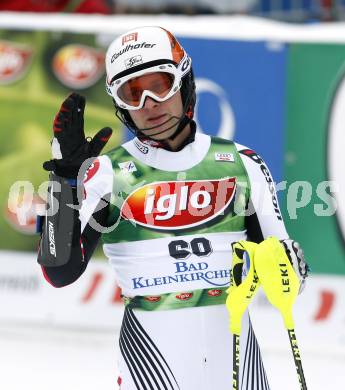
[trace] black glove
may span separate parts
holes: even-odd
[[[85,138],[84,129],[84,118],[85,98],[77,93],[72,93],[62,104],[60,109],[55,117],[53,126],[54,136],[52,143],[52,147],[53,159],[43,163],[43,168],[48,171],[53,171],[57,175],[65,178],[76,179],[80,168],[84,161],[91,157],[97,157],[112,135],[112,129],[108,127],[101,129],[90,141]]]

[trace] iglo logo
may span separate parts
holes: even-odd
[[[70,88],[81,89],[87,88],[95,84],[101,77],[104,73],[104,60],[105,56],[103,51],[94,49],[94,48],[81,45],[72,45],[72,44],[63,47],[56,52],[52,62],[53,70],[57,78],[65,85]]]
[[[207,294],[212,297],[217,297],[221,295],[222,295],[223,291],[219,289],[210,289],[212,290],[208,290]]]
[[[345,75],[339,83],[330,109],[328,129],[328,148],[327,152],[328,162],[328,173],[329,179],[334,183],[336,187],[333,193],[335,200],[336,215],[339,228],[342,234],[343,239],[345,240],[345,181],[344,177],[345,155],[345,134],[344,130],[345,116]]]
[[[176,294],[176,298],[182,301],[185,301],[191,299],[193,297],[193,293],[189,292],[184,292],[182,293],[181,293],[177,295]]]
[[[21,45],[6,41],[0,41],[0,84],[8,84],[16,81],[22,77],[25,73],[29,66],[31,62],[33,52],[31,48],[26,45]]]
[[[133,191],[126,199],[121,208],[121,217],[149,228],[170,230],[190,228],[207,222],[224,212],[234,197],[236,189],[236,178],[232,177],[217,180],[181,181],[159,182],[151,183]]]
[[[150,302],[154,302],[152,303],[158,302],[162,299],[161,298],[160,296],[147,296],[143,298],[145,299],[143,300]]]

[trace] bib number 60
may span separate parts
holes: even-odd
[[[190,243],[184,240],[175,240],[169,243],[168,247],[170,256],[176,259],[186,259],[193,254],[199,257],[209,256],[212,252],[211,242],[207,239],[203,237],[193,238]]]

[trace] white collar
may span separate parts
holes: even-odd
[[[195,140],[185,146],[182,150],[175,152],[166,150],[162,148],[158,148],[143,142],[136,138],[122,145],[123,148],[127,150],[127,152],[140,161],[147,165],[157,169],[174,172],[188,170],[201,162],[208,152],[211,142],[211,136],[196,132],[195,136]]]

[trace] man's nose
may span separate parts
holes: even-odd
[[[160,103],[158,102],[152,98],[148,96],[145,99],[144,104],[144,108],[150,109],[158,105]]]

